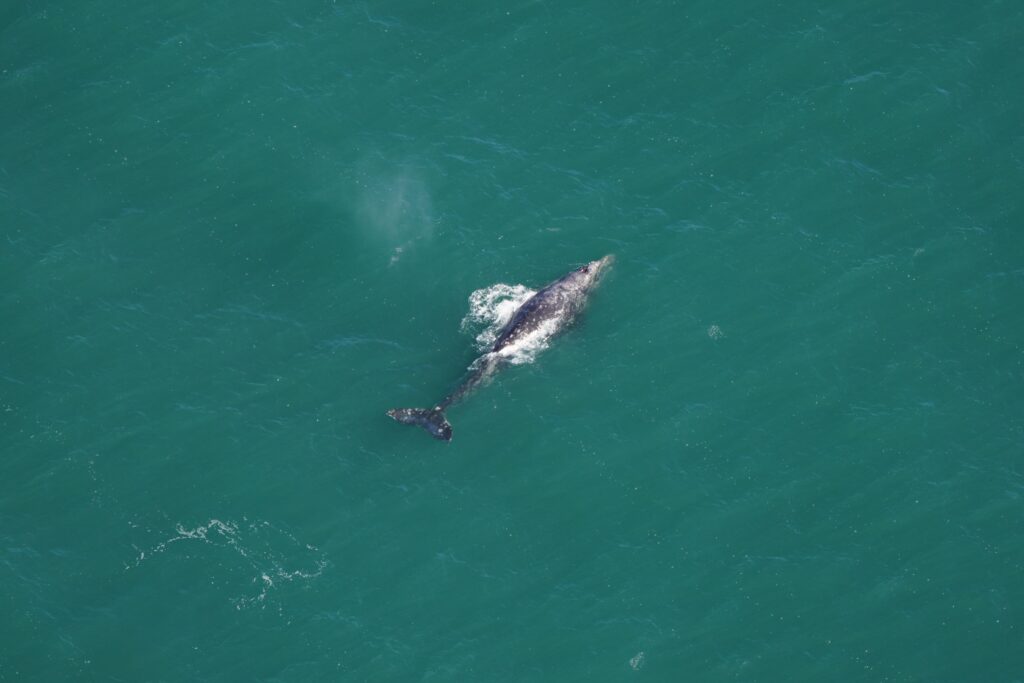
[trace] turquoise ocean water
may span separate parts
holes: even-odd
[[[0,681],[1024,681],[1024,47],[1024,6],[1017,2],[566,2],[460,3],[312,1],[250,3],[9,0],[0,13]],[[449,446],[385,418],[387,408],[432,404],[452,388],[475,355],[469,294],[500,283],[536,287],[607,252],[619,259],[581,321],[532,363],[513,367],[449,414],[456,434]]]

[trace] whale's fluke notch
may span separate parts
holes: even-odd
[[[452,428],[440,407],[430,409],[408,408],[387,410],[387,415],[401,423],[420,426],[436,439],[449,442],[452,436]]]

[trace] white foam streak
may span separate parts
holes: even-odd
[[[243,524],[211,518],[207,523],[190,528],[178,522],[174,528],[176,534],[146,549],[135,548],[140,552],[131,566],[126,564],[125,569],[137,568],[145,561],[167,552],[178,543],[193,545],[201,544],[213,548],[228,548],[236,552],[239,559],[232,561],[230,556],[217,555],[216,567],[220,572],[227,571],[230,578],[232,570],[240,570],[244,573],[252,573],[251,585],[258,587],[247,594],[231,599],[237,609],[253,606],[265,607],[270,593],[293,581],[305,582],[319,577],[329,564],[326,558],[315,546],[303,544],[288,532],[276,528],[266,521],[256,522],[245,520]],[[198,552],[194,549],[182,553],[183,557],[203,559],[208,554]],[[277,602],[279,613],[283,608],[283,603]],[[298,568],[290,568],[297,563],[304,563]],[[218,580],[213,576],[211,584]]]

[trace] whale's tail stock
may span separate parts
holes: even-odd
[[[435,438],[447,442],[451,440],[452,428],[440,407],[428,409],[408,408],[387,410],[387,415],[401,423],[420,426]]]

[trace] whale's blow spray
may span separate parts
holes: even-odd
[[[428,184],[420,171],[409,163],[398,165],[394,168],[377,168],[378,164],[363,164],[357,173],[353,203],[356,222],[375,240],[379,240],[391,251],[389,265],[393,266],[419,241],[432,239],[435,220],[433,204]]]

